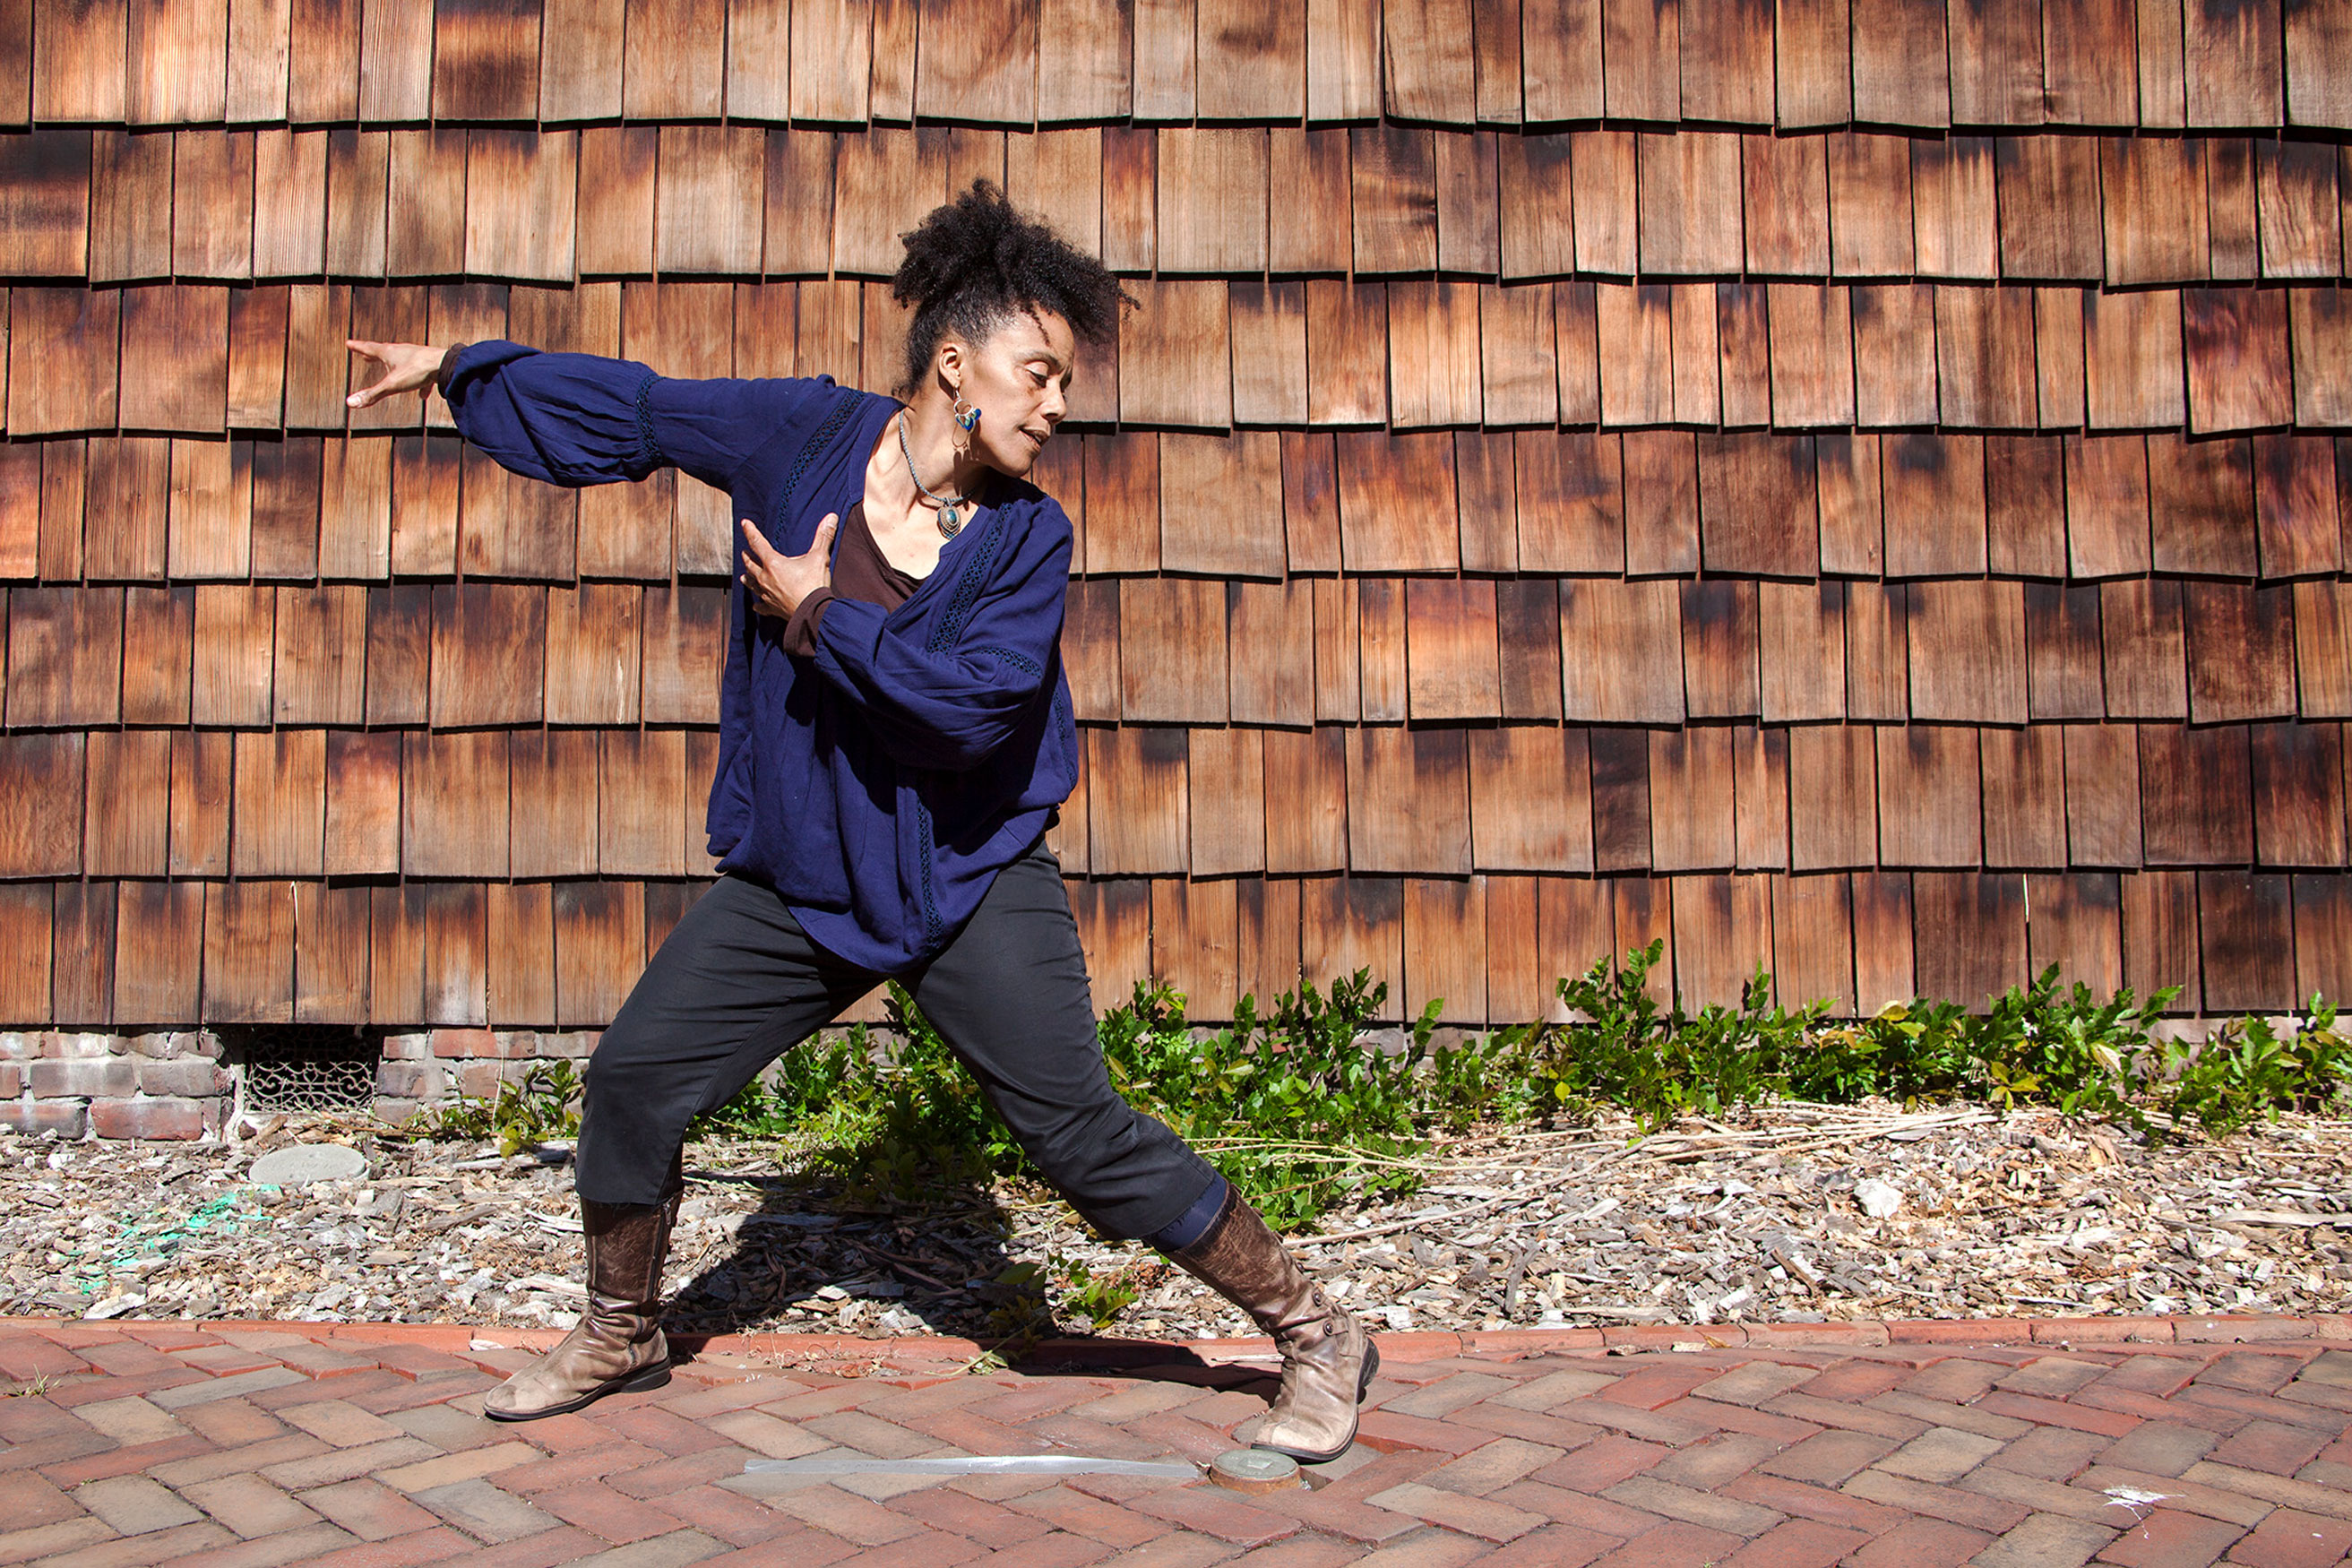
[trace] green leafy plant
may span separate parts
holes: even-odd
[[[1759,968],[1745,984],[1737,1007],[1710,1005],[1691,1015],[1675,994],[1661,1005],[1650,978],[1664,953],[1661,941],[1616,958],[1602,959],[1582,976],[1561,979],[1556,992],[1576,1023],[1542,1026],[1520,1032],[1514,1045],[1525,1074],[1537,1088],[1532,1108],[1556,1115],[1602,1103],[1622,1107],[1645,1124],[1656,1127],[1689,1112],[1712,1116],[1735,1106],[1787,1092],[1790,1066],[1827,1008],[1819,1003],[1792,1011],[1771,1004],[1769,976]],[[1859,1077],[1850,1061],[1843,1076]]]
[[[1304,1224],[1348,1196],[1408,1191],[1419,1184],[1423,1131],[1433,1123],[1466,1121],[1489,1087],[1485,1068],[1431,1047],[1441,1002],[1433,1000],[1391,1047],[1369,1046],[1366,1034],[1386,1003],[1386,986],[1359,971],[1334,983],[1327,994],[1309,983],[1276,998],[1262,1017],[1253,994],[1242,997],[1230,1027],[1197,1032],[1186,1024],[1183,995],[1162,984],[1139,984],[1129,1004],[1104,1019],[1099,1034],[1113,1082],[1131,1100],[1188,1139],[1278,1227]]]
[[[2352,1045],[2333,1006],[2315,996],[2299,1029],[2281,1030],[2261,1016],[2234,1020],[2200,1046],[2162,1037],[2161,1017],[2176,993],[2093,994],[2085,985],[2061,986],[2055,966],[1971,1012],[1951,1000],[1918,998],[1861,1018],[1831,1020],[1827,1004],[1776,1005],[1769,974],[1757,968],[1735,1005],[1690,1009],[1657,982],[1664,944],[1654,942],[1557,984],[1565,1021],[1520,1026],[1438,1044],[1434,1000],[1406,1028],[1378,1031],[1387,989],[1361,970],[1321,988],[1306,982],[1264,1006],[1245,994],[1224,1027],[1192,1026],[1181,993],[1148,980],[1099,1021],[1098,1037],[1113,1086],[1192,1143],[1279,1227],[1298,1227],[1350,1197],[1409,1193],[1422,1181],[1430,1137],[1477,1124],[1580,1121],[1615,1106],[1649,1128],[1779,1097],[1842,1104],[1877,1095],[1908,1103],[1966,1100],[2110,1117],[2160,1136],[2185,1123],[2221,1132],[2280,1110],[2341,1105],[2352,1070]],[[696,1124],[696,1133],[779,1139],[837,1174],[853,1204],[885,1208],[954,1200],[971,1184],[1029,1173],[1024,1155],[957,1058],[906,991],[890,987],[887,1043],[860,1026],[790,1052],[767,1078]],[[569,1076],[508,1087],[495,1102],[445,1113],[445,1125],[494,1131],[510,1147],[577,1125],[553,1112],[577,1088]],[[1063,1280],[1072,1308],[1108,1322],[1122,1284],[1072,1276]],[[1008,1336],[1036,1330],[1043,1281],[1004,1297],[998,1314]]]
[[[495,1139],[502,1153],[510,1156],[540,1142],[577,1136],[580,1122],[579,1100],[583,1086],[579,1072],[569,1060],[533,1062],[520,1080],[502,1083],[494,1098],[465,1098],[453,1106],[420,1113],[419,1131],[435,1139]]]
[[[1062,1300],[1066,1307],[1087,1319],[1097,1333],[1108,1327],[1118,1316],[1140,1298],[1144,1285],[1143,1269],[1134,1264],[1110,1270],[1095,1270],[1081,1265],[1066,1266],[1062,1272]]]
[[[724,1106],[695,1120],[688,1136],[768,1139],[788,1143],[803,1160],[840,1179],[852,1204],[884,1208],[916,1206],[951,1197],[956,1188],[1023,1170],[1022,1153],[953,1053],[904,989],[893,982],[887,994],[887,1018],[896,1037],[885,1044],[861,1024],[833,1038],[803,1042]]]
[[[2189,1121],[2218,1133],[2285,1108],[2315,1108],[2338,1101],[2352,1073],[2352,1047],[2332,1006],[2315,995],[2303,1027],[2284,1035],[2260,1016],[2231,1020],[2201,1046],[2158,1038],[2159,1023],[2178,992],[2164,988],[2141,1000],[2126,987],[2102,1000],[2081,983],[2062,986],[2055,964],[1972,1014],[1955,1002],[1921,998],[1854,1020],[1830,1022],[1821,1002],[1791,1009],[1769,1003],[1770,977],[1759,968],[1746,983],[1738,1006],[1685,1011],[1677,996],[1660,1002],[1653,978],[1664,944],[1655,942],[1559,983],[1559,1000],[1578,1021],[1504,1031],[1475,1067],[1482,1078],[1507,1086],[1488,1103],[1525,1103],[1531,1114],[1574,1117],[1613,1104],[1653,1129],[1687,1113],[1708,1114],[1776,1096],[1837,1104],[1876,1095],[1911,1103],[1966,1098],[2004,1107],[2045,1103],[2069,1113],[2107,1116],[2146,1131]]]
[[[864,1026],[858,1025],[838,1037],[809,1039],[781,1057],[765,1076],[754,1081],[725,1105],[695,1120],[689,1135],[824,1141],[824,1118],[856,1101],[872,1072],[872,1047]]]
[[[2213,1131],[2227,1131],[2288,1109],[2320,1110],[2336,1106],[2347,1097],[2347,1079],[2352,1079],[2352,1040],[2339,1026],[2337,1009],[2315,994],[2302,1027],[2283,1037],[2265,1016],[2233,1018],[2200,1045],[2167,1041],[2152,1069],[2167,1087],[2166,1107],[2177,1119],[2193,1118]]]
[[[983,1296],[992,1303],[986,1322],[987,1331],[1000,1348],[1008,1345],[1023,1348],[1053,1332],[1055,1325],[1052,1310],[1045,1296],[1046,1270],[1035,1262],[1021,1262],[1009,1266],[984,1288]]]
[[[1504,1058],[1487,1037],[1442,1051],[1432,1047],[1437,1003],[1386,1049],[1370,1048],[1365,1037],[1385,1004],[1386,988],[1360,971],[1321,991],[1310,984],[1278,997],[1262,1016],[1254,997],[1243,997],[1231,1026],[1207,1031],[1189,1025],[1182,994],[1149,981],[1100,1021],[1098,1035],[1113,1082],[1135,1105],[1191,1140],[1276,1224],[1302,1224],[1352,1193],[1408,1190],[1421,1179],[1413,1162],[1429,1125],[1466,1126],[1508,1100],[1496,1068]],[[965,1184],[1027,1172],[1025,1157],[947,1044],[904,990],[893,985],[886,1005],[895,1041],[884,1047],[859,1026],[828,1044],[808,1043],[786,1056],[773,1073],[696,1124],[696,1134],[783,1139],[843,1179],[852,1201],[877,1206],[917,1203]]]

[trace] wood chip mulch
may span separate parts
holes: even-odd
[[[1384,1330],[1982,1317],[2332,1312],[2352,1299],[2352,1123],[2291,1116],[2232,1137],[2150,1142],[2121,1129],[2045,1111],[1777,1104],[1641,1138],[1631,1122],[1560,1131],[1491,1131],[1440,1142],[1423,1158],[1424,1184],[1409,1197],[1344,1205],[1296,1240],[1306,1267]],[[116,1145],[0,1134],[0,1313],[95,1318],[289,1319],[566,1327],[580,1304],[581,1236],[560,1150],[505,1158],[478,1143],[410,1143],[358,1122],[276,1121],[226,1144]],[[1136,1245],[1105,1243],[1046,1191],[1028,1184],[937,1184],[912,1200],[849,1192],[771,1145],[701,1142],[689,1149],[690,1185],[668,1272],[675,1328],[1024,1338],[1076,1330],[1195,1339],[1248,1331],[1225,1304]],[[257,1155],[296,1141],[352,1142],[370,1159],[364,1177],[282,1192],[246,1179]]]

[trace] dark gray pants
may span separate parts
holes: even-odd
[[[1132,1110],[1110,1086],[1100,1050],[1082,952],[1057,862],[1041,843],[998,875],[976,914],[935,961],[901,981],[968,1069],[1038,1170],[1094,1225],[1116,1237],[1148,1237],[1176,1221],[1216,1180],[1209,1165],[1160,1121]],[[765,1068],[886,978],[841,960],[809,939],[772,889],[729,875],[706,892],[666,939],[589,1060],[576,1184],[582,1197],[609,1204],[660,1202],[665,1179],[694,1116],[725,1104]]]

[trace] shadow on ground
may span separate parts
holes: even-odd
[[[692,1270],[667,1305],[663,1325],[675,1338],[758,1331],[869,1333],[880,1346],[893,1334],[929,1332],[981,1339],[1052,1331],[1038,1281],[1008,1280],[1011,1222],[983,1179],[938,1178],[909,1191],[903,1184],[878,1191],[824,1173],[746,1173],[698,1170],[688,1162],[689,1188],[734,1185],[758,1191],[759,1205],[698,1257],[673,1253],[671,1271]]]
[[[707,1186],[732,1184],[758,1190],[760,1205],[704,1257],[673,1259],[693,1272],[665,1308],[664,1327],[677,1351],[688,1357],[714,1335],[762,1332],[869,1334],[879,1355],[894,1337],[884,1320],[896,1313],[901,1333],[958,1335],[1002,1355],[1011,1370],[1033,1376],[1084,1376],[1175,1382],[1273,1396],[1277,1378],[1274,1363],[1211,1362],[1180,1342],[1072,1333],[1056,1321],[1042,1277],[1009,1280],[1011,1221],[985,1179],[938,1178],[877,1190],[822,1173],[746,1173],[698,1170],[689,1163],[689,1181]],[[818,1316],[788,1310],[814,1300]]]

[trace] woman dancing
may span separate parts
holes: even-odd
[[[1301,1271],[1253,1207],[1165,1125],[1129,1107],[1108,1081],[1077,931],[1045,828],[1076,781],[1077,734],[1058,648],[1074,535],[1062,508],[1024,479],[1066,412],[1076,338],[1109,339],[1126,298],[1113,276],[981,182],[908,234],[893,298],[914,308],[898,398],[838,387],[830,379],[675,380],[633,363],[489,342],[445,347],[352,341],[384,374],[348,400],[356,408],[437,385],[464,437],[513,472],[570,487],[641,479],[667,464],[729,492],[740,523],[709,835],[721,874],[656,953],[590,1058],[576,1175],[587,1254],[588,1311],[562,1342],[486,1398],[492,1419],[532,1420],[668,1380],[659,1287],[689,1121],[729,1101],[766,1066],[888,977],[905,984],[1041,1172],[1101,1231],[1149,1242],[1250,1315],[1283,1354],[1279,1395],[1241,1438],[1310,1461],[1346,1450],[1378,1356],[1363,1329]]]

